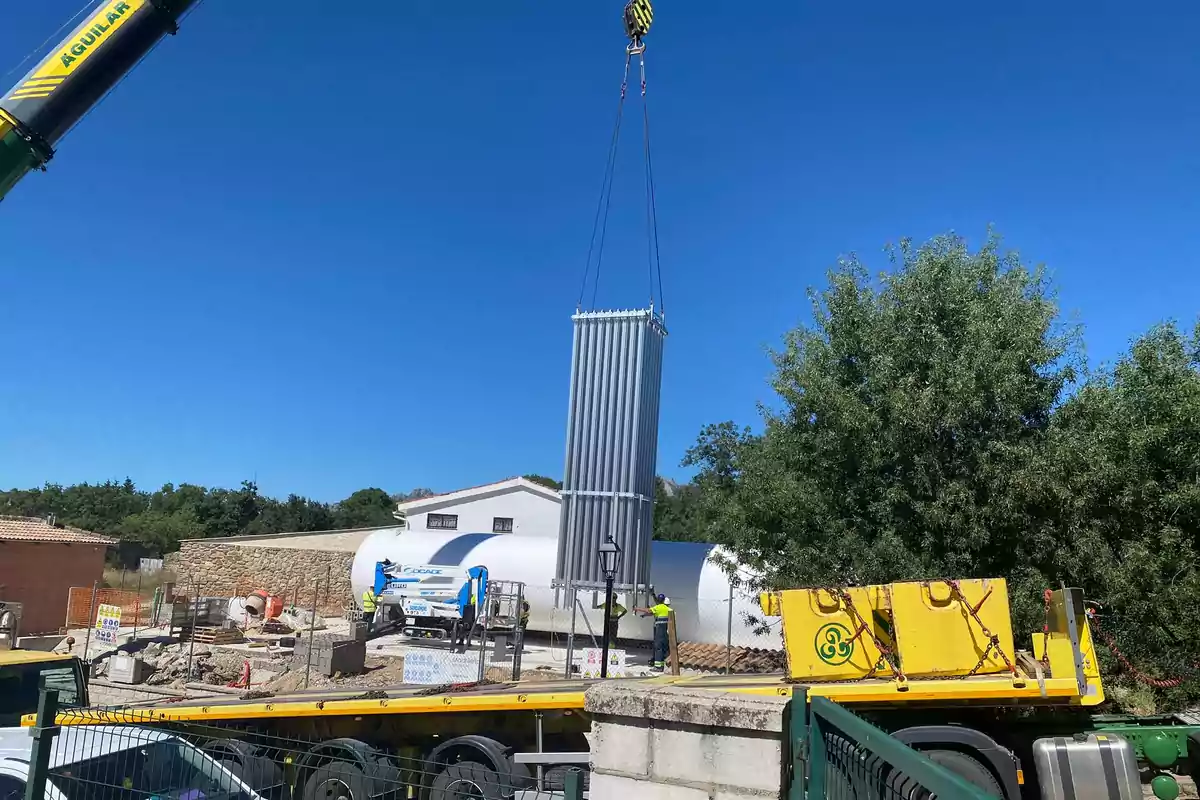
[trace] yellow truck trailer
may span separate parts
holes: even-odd
[[[1032,634],[1027,648],[1015,649],[1008,613],[1007,589],[1002,580],[912,582],[885,586],[788,590],[764,596],[764,609],[781,617],[787,667],[785,674],[742,676],[665,676],[633,680],[741,693],[789,696],[802,686],[808,698],[823,697],[842,704],[996,796],[1017,800],[1026,777],[1022,764],[1033,763],[1032,743],[1037,736],[1074,734],[1107,727],[1134,741],[1139,756],[1173,762],[1187,753],[1187,736],[1195,730],[1166,719],[1147,726],[1127,720],[1097,720],[1086,712],[1105,699],[1081,591],[1061,588],[1047,595],[1047,627]],[[593,679],[423,687],[399,686],[382,690],[317,690],[274,696],[251,692],[239,697],[147,703],[59,715],[62,724],[117,723],[205,726],[203,747],[263,789],[286,783],[286,795],[310,797],[320,766],[341,762],[369,777],[373,766],[400,757],[423,766],[418,785],[429,795],[440,775],[465,762],[497,787],[517,787],[533,765],[552,782],[567,767],[586,761],[588,721],[583,698]],[[271,766],[259,742],[269,739],[307,743],[287,756],[288,776]],[[340,789],[353,795],[353,780]]]

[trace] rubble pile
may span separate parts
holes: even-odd
[[[244,667],[245,657],[239,653],[212,649],[198,645],[190,652],[191,643],[169,644],[151,642],[140,652],[143,662],[153,671],[144,683],[150,685],[183,688],[187,682],[200,682],[212,685],[225,685],[241,678]],[[106,660],[99,665],[98,672],[100,676],[107,675],[108,665]],[[191,673],[188,675],[189,651],[191,659]]]

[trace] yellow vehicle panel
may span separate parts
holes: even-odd
[[[34,663],[53,663],[73,660],[73,656],[69,654],[55,653],[43,651],[19,649],[12,650],[0,650],[0,667],[12,665],[24,665]]]
[[[799,643],[786,649],[788,674],[796,679],[818,681],[850,680],[891,674],[892,670],[879,648],[879,643],[890,651],[896,649],[892,637],[889,599],[884,586],[868,586],[836,590],[823,588],[794,590],[777,593],[775,603],[766,603],[767,608],[776,604],[782,620],[785,641]]]
[[[948,581],[939,580],[890,584],[891,606],[900,663],[905,674],[910,677],[946,676],[1008,672],[1011,661],[1015,656],[1006,582],[1000,578]],[[988,633],[996,637],[995,646],[989,640]]]

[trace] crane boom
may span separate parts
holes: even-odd
[[[0,97],[0,199],[30,171],[43,168],[53,156],[56,143],[166,35],[177,33],[179,17],[197,0],[106,0],[39,62],[22,80]]]

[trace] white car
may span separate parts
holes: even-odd
[[[177,736],[153,729],[133,726],[62,726],[54,739],[45,794],[46,800],[97,800],[101,798],[140,798],[144,800],[262,800],[259,796],[227,770],[198,749]],[[0,800],[23,800],[30,768],[33,742],[31,727],[0,728]]]

